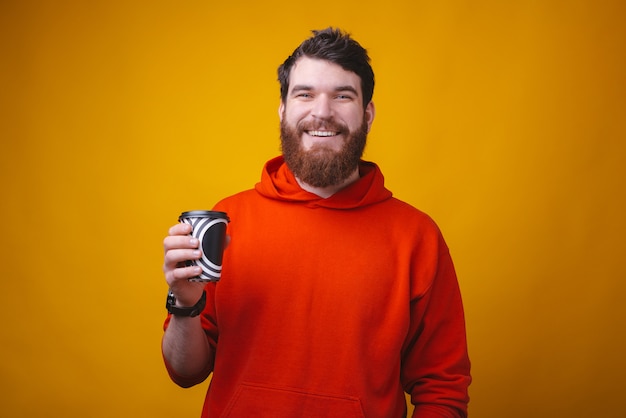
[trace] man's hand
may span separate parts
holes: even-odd
[[[177,301],[176,305],[188,307],[193,305],[200,299],[204,285],[203,283],[189,282],[188,279],[196,276],[201,273],[201,268],[197,266],[186,267],[185,261],[190,260],[197,260],[201,258],[201,252],[198,239],[194,238],[189,235],[193,229],[189,224],[179,223],[169,228],[169,234],[164,240],[164,250],[165,252],[163,269],[166,281]]]

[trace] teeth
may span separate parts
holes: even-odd
[[[331,131],[309,131],[309,134],[313,136],[326,137],[334,136],[337,135],[337,132]]]

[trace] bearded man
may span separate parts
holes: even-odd
[[[173,226],[165,239],[164,273],[176,304],[167,316],[162,346],[165,365],[173,381],[186,388],[212,376],[201,417],[337,417],[398,418],[407,416],[406,392],[414,405],[413,417],[466,417],[470,374],[462,300],[450,253],[438,227],[428,215],[392,196],[377,165],[360,159],[376,113],[373,102],[374,76],[367,53],[352,37],[339,29],[327,28],[306,39],[278,69],[281,97],[279,109],[282,155],[267,162],[256,187],[224,199],[214,209],[227,212],[232,221],[227,228],[230,241],[224,255],[221,281],[204,284],[188,281],[199,273],[198,267],[187,267],[184,261],[200,259],[199,242],[188,235],[192,227],[183,223]]]

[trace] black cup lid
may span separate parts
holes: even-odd
[[[229,220],[227,213],[219,211],[197,210],[192,210],[190,211],[186,211],[181,213],[178,219],[193,217],[200,217],[221,218],[226,219],[228,222]]]

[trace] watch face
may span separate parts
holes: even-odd
[[[176,301],[176,300],[172,292],[170,290],[167,295],[166,304],[166,308],[169,312],[170,307],[173,307]]]

